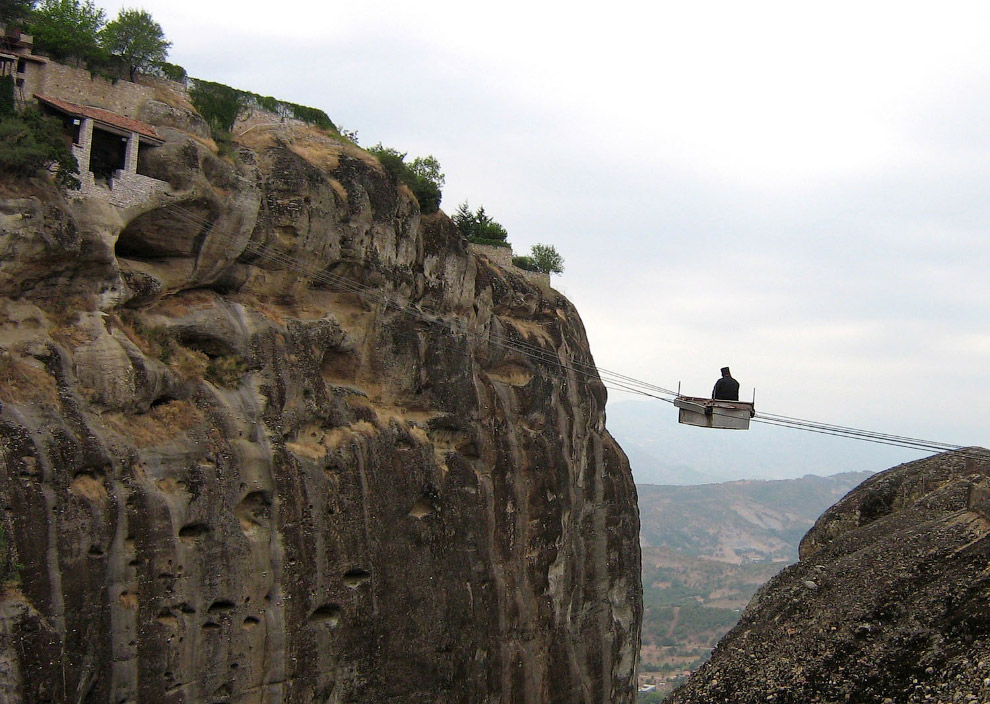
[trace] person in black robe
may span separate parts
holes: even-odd
[[[712,399],[719,400],[738,401],[739,382],[732,378],[729,367],[723,367],[721,370],[722,377],[716,383],[713,389],[712,395]]]

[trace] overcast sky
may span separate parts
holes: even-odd
[[[595,4],[504,1],[483,6],[453,1],[150,0],[143,2],[174,43],[170,58],[194,76],[324,109],[339,127],[357,131],[363,147],[382,142],[413,155],[435,155],[447,176],[442,207],[450,214],[462,200],[481,206],[506,227],[517,254],[538,242],[553,244],[566,259],[566,272],[553,283],[578,306],[598,365],[670,388],[708,395],[722,365],[730,364],[747,397],[755,385],[758,410],[951,443],[990,446],[990,196],[990,2],[632,2],[624,0]],[[112,17],[123,3],[100,3]]]

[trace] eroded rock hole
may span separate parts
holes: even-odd
[[[201,539],[207,535],[210,531],[210,527],[204,523],[197,522],[184,525],[179,532],[179,537],[183,542],[190,543]]]
[[[208,631],[213,631],[220,630],[221,626],[215,622],[209,621],[204,623],[201,630]]]
[[[436,510],[436,505],[433,497],[429,495],[424,495],[417,500],[410,511],[409,516],[417,519],[421,519],[428,515],[433,514]]]
[[[475,459],[480,457],[480,453],[477,444],[472,440],[467,440],[456,445],[455,450],[465,457]]]
[[[160,407],[165,406],[173,402],[179,400],[175,398],[167,395],[163,395],[155,399],[150,405],[148,411],[149,412]]]
[[[178,629],[178,618],[168,609],[162,609],[156,617],[157,622],[169,628],[174,629]]]
[[[312,612],[309,618],[310,623],[316,623],[333,627],[339,624],[341,613],[340,607],[336,604],[324,604]]]
[[[354,569],[345,573],[343,577],[343,582],[348,588],[355,589],[368,582],[371,578],[370,572],[362,569]]]
[[[240,522],[243,532],[250,534],[261,528],[267,527],[271,519],[271,499],[267,491],[255,491],[247,494],[235,508],[235,514]]]
[[[97,545],[91,545],[88,551],[88,555],[91,557],[101,557],[105,554],[103,549]]]
[[[242,623],[242,627],[247,630],[255,628],[260,622],[258,618],[251,616],[247,616],[249,617],[245,617]]]
[[[210,606],[207,612],[210,614],[220,613],[229,611],[235,608],[235,604],[231,601],[227,600],[215,600]]]
[[[217,207],[203,198],[191,202],[179,203],[145,213],[132,220],[119,235],[114,251],[118,257],[136,259],[157,259],[171,257],[191,257],[196,255],[203,240],[217,217]]]
[[[346,382],[354,379],[357,367],[357,358],[352,352],[337,350],[328,350],[323,356],[321,363],[321,374],[324,380],[330,382]]]

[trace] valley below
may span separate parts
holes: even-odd
[[[867,472],[849,472],[827,477],[810,475],[796,479],[760,481],[747,480],[690,486],[638,484],[641,530],[644,612],[639,684],[656,685],[656,692],[640,695],[641,701],[659,701],[707,659],[717,642],[734,626],[757,589],[788,565],[798,560],[798,542],[827,508],[872,474]]]

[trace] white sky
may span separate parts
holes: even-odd
[[[324,109],[338,126],[357,131],[364,147],[380,141],[415,156],[434,154],[448,177],[442,206],[449,214],[466,198],[505,225],[518,254],[538,242],[553,244],[566,258],[566,272],[553,282],[581,311],[598,365],[661,385],[706,395],[723,365],[730,364],[746,395],[756,386],[758,410],[958,444],[990,445],[990,236],[990,3],[982,2],[634,2],[626,0],[595,4],[505,1],[484,6],[452,1],[215,1],[154,0],[143,2],[174,43],[170,58],[198,77]],[[134,3],[101,2],[109,16]]]

